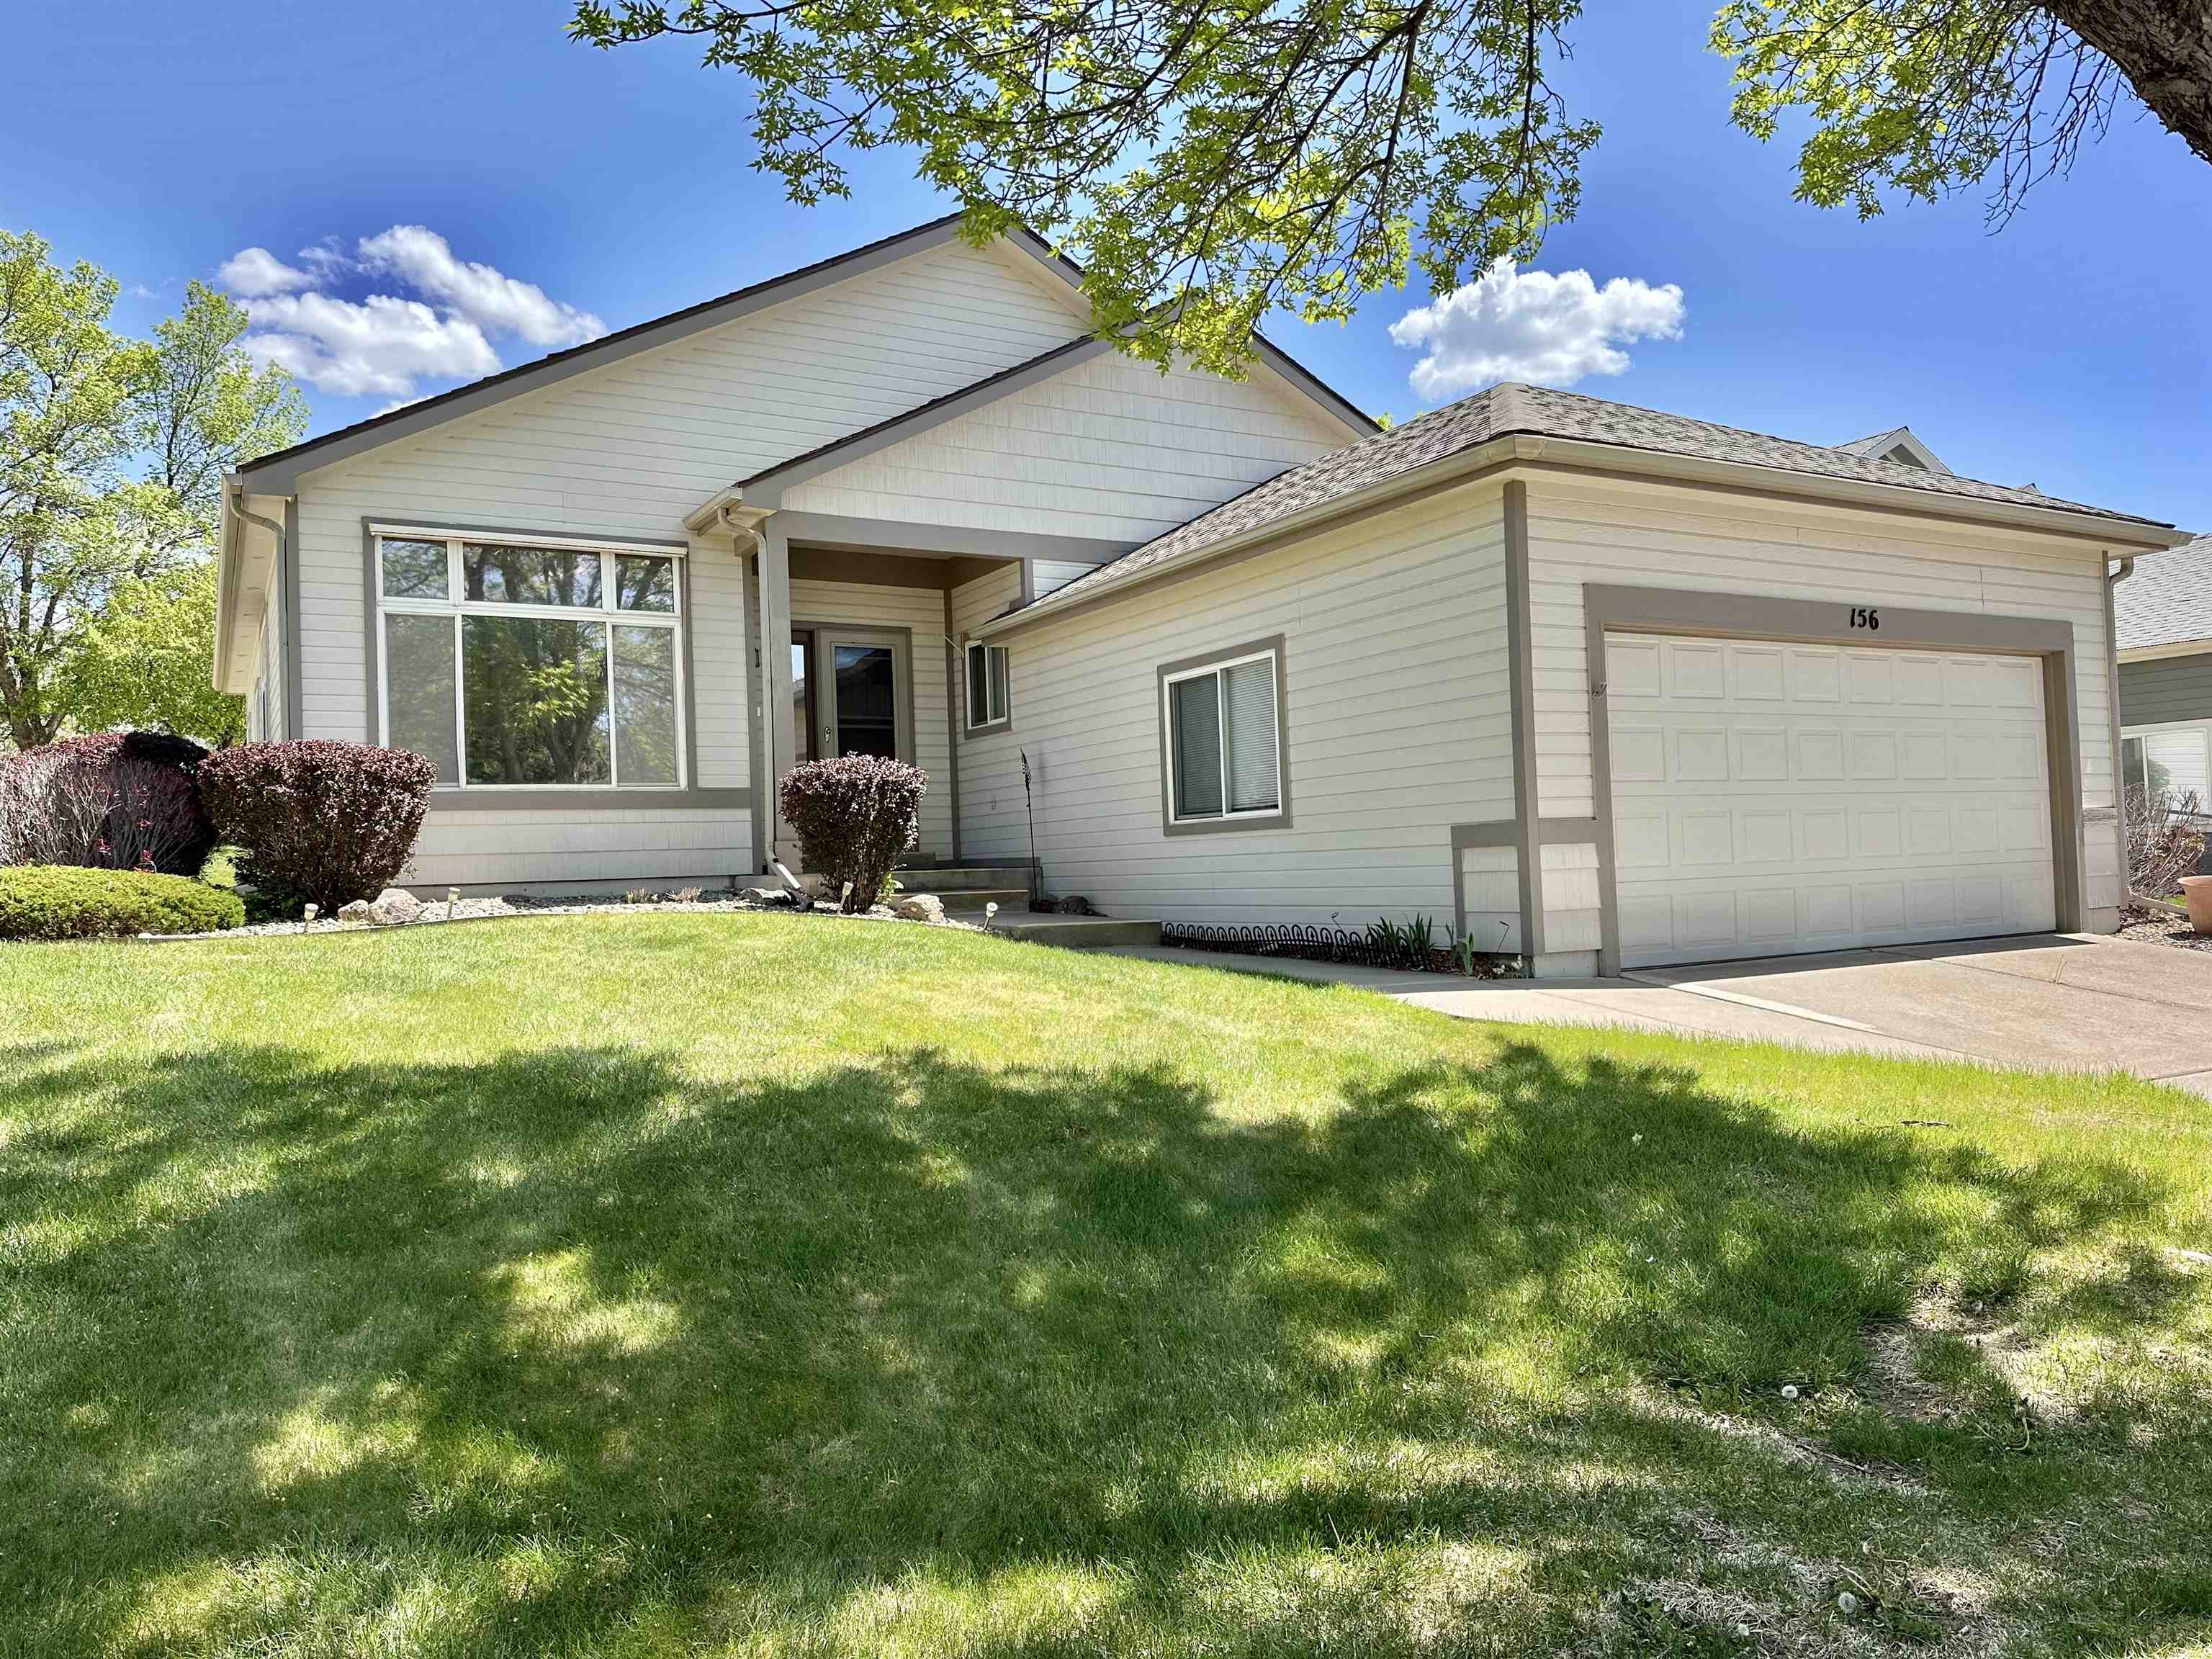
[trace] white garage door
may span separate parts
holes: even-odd
[[[1612,634],[1606,647],[1618,906],[1622,964],[1632,966],[2047,930],[2056,922],[2041,664],[2031,658]]]

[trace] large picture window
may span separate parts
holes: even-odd
[[[1214,662],[1163,673],[1170,824],[1191,825],[1279,818],[1285,813],[1279,690],[1279,653],[1271,647]]]
[[[392,531],[376,534],[382,741],[430,757],[441,787],[681,787],[684,781],[678,579],[673,556],[643,550]]]

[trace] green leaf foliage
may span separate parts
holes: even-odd
[[[256,367],[241,347],[248,319],[228,297],[193,283],[179,314],[160,324],[151,342],[126,339],[108,326],[118,289],[114,278],[84,261],[64,270],[39,236],[0,229],[0,721],[18,749],[51,742],[66,726],[99,723],[70,704],[77,658],[117,593],[209,555],[218,531],[222,475],[253,456],[292,442],[305,430],[305,400],[280,369]]]
[[[64,699],[74,722],[84,729],[161,730],[195,738],[212,748],[228,747],[246,736],[244,699],[213,689],[212,659],[216,608],[216,568],[212,560],[203,560],[116,585],[100,613],[87,624],[70,654]]]
[[[1025,223],[1081,264],[1096,329],[1163,367],[1182,356],[1233,375],[1249,361],[1251,331],[1273,310],[1342,321],[1364,295],[1419,274],[1441,294],[1503,259],[1527,260],[1579,204],[1579,167],[1601,128],[1570,114],[1549,78],[1582,15],[1581,0],[1012,0],[983,8],[953,0],[575,0],[570,35],[602,49],[672,36],[698,43],[705,65],[732,70],[749,85],[758,161],[800,204],[848,194],[845,152],[896,143],[915,155],[919,176],[958,199],[976,240]],[[1874,214],[1891,191],[1923,199],[1991,177],[2001,216],[2037,179],[2066,165],[2134,86],[2166,124],[2212,161],[2212,40],[2130,0],[1727,0],[1711,27],[1713,47],[1736,60],[1735,124],[1764,141],[1796,115],[1813,123],[1799,157],[1800,198]]]
[[[1546,76],[1581,0],[1328,0],[1294,8],[1244,0],[1134,0],[1109,7],[1057,0],[980,9],[951,0],[665,5],[580,0],[570,32],[603,47],[676,33],[702,40],[706,63],[735,70],[752,85],[760,163],[800,203],[848,193],[841,150],[902,143],[916,152],[921,176],[958,198],[978,242],[1023,222],[1083,264],[1095,327],[1162,366],[1181,353],[1231,374],[1243,373],[1255,325],[1279,307],[1310,320],[1346,319],[1365,293],[1404,283],[1415,264],[1440,289],[1500,258],[1532,257],[1547,225],[1572,216],[1578,198],[1577,164],[1599,128],[1569,119]]]

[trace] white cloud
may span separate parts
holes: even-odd
[[[1511,263],[1501,260],[1477,280],[1407,313],[1390,327],[1391,338],[1401,346],[1426,348],[1426,354],[1409,373],[1410,386],[1424,399],[1437,400],[1501,380],[1521,380],[1565,388],[1589,374],[1618,375],[1630,368],[1630,357],[1619,345],[1640,339],[1679,339],[1685,315],[1682,290],[1674,283],[1655,287],[1638,279],[1615,278],[1599,289],[1586,271],[1519,273]]]
[[[223,287],[241,299],[293,292],[313,286],[315,278],[307,272],[286,264],[260,246],[245,248],[219,266],[216,277]]]
[[[357,303],[319,293],[272,295],[243,301],[254,328],[243,343],[258,358],[279,364],[298,379],[339,396],[411,397],[416,378],[474,379],[495,372],[501,366],[497,355],[476,324],[465,318],[441,315],[421,301],[375,294]]]
[[[345,397],[380,397],[389,400],[380,414],[428,394],[416,382],[477,379],[502,367],[492,337],[510,337],[538,347],[574,345],[599,337],[607,331],[599,317],[549,297],[542,289],[483,264],[457,259],[445,237],[421,225],[397,225],[348,247],[333,235],[300,249],[293,265],[258,246],[244,249],[219,268],[221,283],[242,301],[253,326],[244,343],[251,351],[322,391]],[[400,290],[346,297],[347,287],[388,287]]]
[[[550,298],[537,285],[507,276],[488,264],[456,259],[446,238],[422,225],[398,225],[360,242],[359,250],[364,269],[396,275],[421,294],[489,331],[514,334],[537,345],[569,347],[601,337],[607,330],[599,317]]]

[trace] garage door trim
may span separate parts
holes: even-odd
[[[1605,680],[1607,634],[1631,632],[1895,648],[1966,651],[2038,658],[2043,669],[2056,918],[2059,932],[2080,932],[2087,913],[2081,821],[2080,758],[2072,623],[2058,619],[1919,610],[1888,605],[1873,593],[1860,600],[1812,600],[1692,589],[1658,589],[1586,582],[1583,588],[1590,705],[1590,731],[1601,939],[1600,972],[1611,975],[1620,972],[1620,945],[1614,835],[1609,707]],[[1854,615],[1870,608],[1878,613],[1878,629],[1855,624]]]

